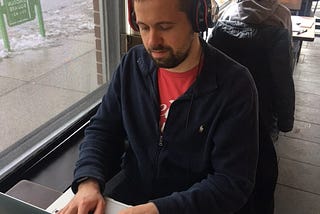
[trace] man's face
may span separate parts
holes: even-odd
[[[186,14],[179,9],[179,0],[143,0],[141,1],[134,1],[134,5],[136,16],[136,20],[139,28],[143,43],[148,52],[157,65],[164,68],[174,68],[181,64],[187,57],[190,51],[192,43],[195,37],[191,24],[188,19]]]

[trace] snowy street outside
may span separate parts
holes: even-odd
[[[94,28],[93,17],[93,4],[92,0],[41,0],[41,4],[43,15],[46,36],[44,39],[40,34],[37,17],[32,21],[21,24],[16,26],[10,27],[6,25],[8,36],[10,41],[11,51],[9,52],[4,49],[4,44],[2,39],[0,36],[0,63],[2,58],[9,57],[13,57],[17,54],[23,54],[23,50],[36,49],[55,46],[59,46],[65,37],[80,35],[84,33],[93,32]]]

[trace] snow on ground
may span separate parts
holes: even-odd
[[[37,17],[35,20],[11,27],[7,26],[8,35],[10,42],[11,51],[4,50],[4,46],[2,38],[0,36],[0,59],[7,57],[13,57],[18,54],[23,54],[23,50],[36,49],[57,46],[61,45],[62,39],[72,36],[80,35],[84,33],[93,32],[94,27],[93,18],[93,5],[92,0],[74,0],[71,5],[62,5],[58,7],[58,9],[43,11],[43,16],[46,34],[45,38],[40,35],[39,27]],[[45,1],[50,1],[48,0],[41,1],[43,9],[44,7]]]

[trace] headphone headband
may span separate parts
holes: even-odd
[[[192,10],[192,14],[188,14],[192,23],[193,30],[196,32],[203,32],[208,30],[206,29],[213,27],[214,23],[213,20],[213,16],[217,14],[217,10],[214,11],[215,14],[213,14],[211,1],[215,1],[213,0],[193,0],[194,2],[194,9]],[[136,18],[134,10],[133,3],[134,0],[128,0],[128,13],[129,23],[131,27],[134,31],[139,31],[139,28],[136,22]]]

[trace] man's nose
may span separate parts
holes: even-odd
[[[156,30],[150,30],[149,35],[148,42],[148,46],[151,47],[160,47],[158,46],[162,45],[163,41],[161,34],[162,33],[158,33],[160,32]]]

